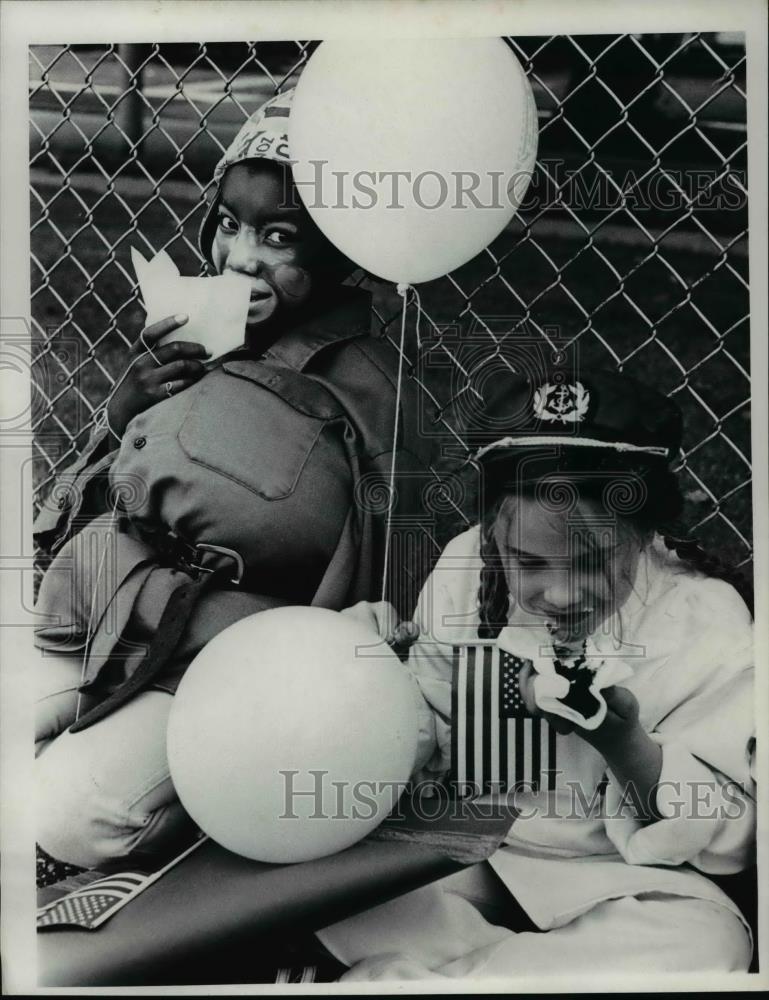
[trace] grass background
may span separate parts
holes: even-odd
[[[686,519],[703,541],[737,564],[749,559],[751,540],[749,362],[747,203],[725,210],[679,198],[664,178],[676,175],[690,192],[698,171],[719,172],[725,160],[739,177],[745,170],[744,48],[717,49],[715,36],[655,36],[522,38],[511,43],[531,77],[540,117],[539,168],[522,211],[492,246],[451,276],[420,287],[423,347],[418,351],[414,331],[415,308],[409,309],[408,375],[420,379],[427,397],[438,402],[436,448],[455,439],[446,429],[458,425],[469,365],[492,353],[504,335],[503,353],[543,349],[542,329],[562,342],[575,338],[580,365],[619,368],[674,395],[684,411]],[[32,119],[55,131],[47,142],[32,128],[32,309],[36,352],[37,487],[46,489],[54,473],[83,447],[94,411],[104,399],[143,323],[128,254],[133,244],[145,252],[167,247],[183,273],[200,273],[195,237],[204,207],[201,192],[219,155],[211,133],[226,143],[263,86],[301,68],[305,43],[155,46],[145,67],[145,82],[174,96],[151,99],[143,114],[145,165],[138,169],[111,124],[89,152],[78,137],[76,124],[90,136],[108,121],[84,72],[110,86],[121,79],[114,53],[107,46],[63,52],[41,47],[32,63],[36,84],[31,102]],[[374,330],[384,337],[397,335],[401,303],[391,286],[369,281],[375,300]],[[184,95],[185,81],[220,86],[222,97],[203,117]],[[603,203],[579,195],[611,173],[636,199],[618,207],[615,190],[604,191]],[[174,158],[167,135],[194,135],[185,155]],[[667,202],[662,206],[631,178],[646,174]],[[54,92],[59,79],[67,86],[68,111]],[[243,106],[237,107],[222,78],[229,76]],[[571,169],[580,171],[574,184],[562,184]],[[717,196],[726,190],[722,180],[710,192]]]
[[[751,550],[750,438],[747,207],[744,202],[726,211],[669,197],[666,209],[649,202],[586,204],[578,196],[608,172],[632,185],[632,174],[663,182],[658,194],[671,196],[665,175],[681,176],[685,187],[702,169],[716,176],[725,162],[745,178],[744,47],[739,39],[724,51],[713,36],[657,36],[518,38],[512,45],[532,81],[540,118],[539,162],[557,179],[579,170],[578,183],[559,186],[539,170],[521,213],[490,248],[451,276],[420,287],[422,349],[417,348],[413,307],[409,311],[407,376],[419,379],[426,402],[437,402],[435,448],[457,442],[448,429],[458,425],[471,366],[498,349],[510,356],[543,350],[542,329],[561,342],[578,337],[574,348],[583,366],[617,367],[674,395],[684,411],[686,462],[681,474],[687,501],[685,520],[707,546],[749,570]],[[97,91],[126,82],[111,46],[36,47],[31,60],[31,219],[34,417],[36,430],[35,484],[38,497],[85,444],[93,416],[124,366],[126,350],[144,325],[129,259],[132,244],[145,252],[167,248],[184,274],[200,273],[195,237],[203,210],[201,190],[210,177],[221,143],[227,144],[245,115],[280,82],[291,80],[312,47],[293,43],[158,45],[145,49],[144,82],[173,95],[151,99],[142,114],[144,167],[138,169],[113,120],[122,99],[104,98]],[[400,302],[391,285],[363,281],[373,290],[375,335],[392,338],[399,332]],[[204,118],[185,93],[186,81],[210,86],[212,79],[221,93]],[[43,885],[66,874],[66,866],[39,855],[37,880]],[[450,513],[434,533],[432,557],[462,523]],[[182,132],[186,153],[178,157],[168,136]],[[711,194],[724,194],[724,183],[717,182]],[[715,242],[702,233],[699,222],[715,235]]]
[[[409,313],[408,353],[416,373],[443,407],[442,415],[449,423],[456,422],[456,394],[468,383],[461,371],[486,337],[485,326],[499,332],[512,329],[506,344],[514,350],[516,338],[523,349],[542,340],[536,325],[546,328],[552,338],[570,339],[584,327],[584,320],[571,295],[591,314],[591,329],[577,340],[581,365],[615,368],[616,360],[598,338],[598,333],[621,359],[644,344],[625,366],[626,372],[669,392],[674,391],[686,418],[685,450],[710,437],[687,464],[717,498],[744,481],[750,470],[716,430],[714,419],[695,397],[699,396],[717,417],[729,414],[720,427],[746,456],[750,456],[750,408],[742,405],[750,389],[730,358],[749,368],[748,300],[746,290],[724,267],[712,271],[720,256],[694,237],[664,249],[666,259],[694,290],[688,297],[657,257],[633,272],[624,289],[653,321],[669,314],[656,328],[654,338],[626,300],[617,294],[616,278],[599,254],[586,250],[556,278],[548,258],[561,268],[581,248],[565,225],[536,236],[547,258],[521,237],[522,225],[518,222],[491,246],[498,263],[484,253],[453,274],[455,284],[444,278],[421,287],[423,351],[416,350],[413,308]],[[33,315],[41,330],[57,331],[49,343],[39,335],[41,386],[44,396],[59,395],[50,414],[42,398],[38,435],[48,459],[41,456],[36,476],[42,485],[50,476],[50,462],[58,463],[83,445],[91,413],[106,397],[110,382],[96,362],[114,376],[122,370],[127,344],[140,333],[144,314],[131,280],[130,245],[147,249],[137,230],[147,234],[155,249],[166,245],[183,273],[197,273],[201,262],[177,229],[174,215],[187,219],[182,232],[193,242],[203,210],[188,199],[168,196],[148,202],[136,191],[120,198],[138,216],[133,220],[116,198],[106,198],[89,214],[72,194],[58,194],[34,240]],[[649,255],[648,245],[632,244],[622,232],[600,245],[600,252],[620,274],[628,274]],[[401,302],[389,285],[367,282],[374,294],[378,335],[396,336]],[[736,562],[748,555],[744,545],[724,521],[714,517],[701,534]],[[722,510],[748,539],[750,535],[750,489],[742,488],[724,502]],[[710,514],[713,505],[694,478],[683,472],[692,524]],[[519,323],[526,313],[509,288],[526,304],[539,297],[527,322]],[[732,330],[720,341],[699,316],[701,312],[717,330]],[[90,206],[99,198],[96,193],[82,190],[79,197]],[[671,354],[687,369],[697,367],[685,381]],[[36,198],[32,206],[33,222],[42,217]],[[747,260],[731,257],[745,274]],[[93,237],[94,226],[112,250]],[[73,305],[67,321],[62,301]],[[85,331],[94,346],[88,346],[79,330]]]

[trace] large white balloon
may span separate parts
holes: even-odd
[[[217,842],[240,855],[266,862],[300,862],[340,851],[365,836],[391,811],[414,766],[418,731],[416,684],[393,652],[368,628],[338,613],[324,609],[291,607],[260,612],[231,625],[208,643],[188,668],[176,693],[169,721],[167,743],[171,776],[182,804],[199,826]]]
[[[353,261],[379,277],[398,282],[413,283],[434,279],[460,266],[485,248],[513,217],[526,192],[535,162],[538,136],[536,107],[528,80],[510,48],[499,38],[455,39],[384,39],[325,40],[311,57],[298,82],[289,123],[289,142],[295,179],[302,200],[324,234]]]

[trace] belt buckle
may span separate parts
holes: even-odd
[[[191,547],[195,553],[211,553],[224,556],[232,559],[235,563],[235,573],[230,582],[236,585],[240,584],[245,572],[244,560],[238,552],[232,549],[226,547],[208,543],[198,543]],[[212,567],[207,567],[198,562],[193,558],[188,562],[189,568],[198,572],[209,573],[215,572]]]

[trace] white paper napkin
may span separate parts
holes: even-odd
[[[521,628],[519,623],[502,629],[498,638],[498,646],[513,655],[531,660],[537,675],[534,679],[534,696],[536,704],[542,711],[559,716],[587,730],[597,729],[603,722],[607,713],[607,705],[601,691],[610,686],[621,683],[633,675],[633,669],[622,660],[600,656],[591,656],[588,648],[585,665],[581,669],[590,669],[593,677],[588,689],[599,705],[593,715],[587,718],[561,701],[569,693],[569,680],[556,672],[553,661],[555,654],[552,648],[552,638],[544,627]]]
[[[137,249],[131,247],[131,256],[145,309],[147,326],[165,318],[181,313],[189,316],[188,323],[159,340],[160,345],[180,340],[201,343],[211,354],[213,359],[243,345],[251,288],[250,283],[246,277],[229,272],[216,277],[183,277],[168,254],[162,250],[149,262]]]
[[[590,731],[597,729],[603,722],[607,713],[607,705],[601,691],[605,688],[621,683],[633,675],[632,669],[624,662],[616,660],[599,660],[597,664],[589,659],[581,669],[591,669],[593,679],[588,689],[599,705],[592,716],[586,717],[560,700],[568,695],[570,684],[567,678],[557,674],[552,663],[546,671],[538,674],[534,681],[534,695],[536,703],[542,711],[557,715]]]

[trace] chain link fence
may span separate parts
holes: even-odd
[[[425,431],[436,438],[436,482],[443,464],[469,454],[460,419],[484,368],[533,355],[578,354],[580,364],[616,368],[656,385],[682,405],[687,431],[678,463],[685,486],[688,524],[698,537],[747,569],[751,558],[751,496],[745,58],[741,35],[666,35],[509,38],[534,87],[540,126],[539,157],[525,205],[507,229],[486,251],[452,275],[421,287],[419,300],[410,299],[406,374],[418,381],[431,416]],[[269,96],[294,84],[316,43],[308,42],[172,45],[37,46],[30,50],[32,299],[36,494],[39,498],[84,445],[95,415],[123,367],[125,350],[141,328],[143,315],[129,256],[132,244],[147,255],[166,248],[185,274],[205,270],[195,242],[215,163],[245,118]],[[360,278],[373,291],[375,329],[397,349],[401,304],[391,286]],[[423,527],[432,557],[451,533],[475,517],[461,497],[445,487],[438,504],[452,527]]]

